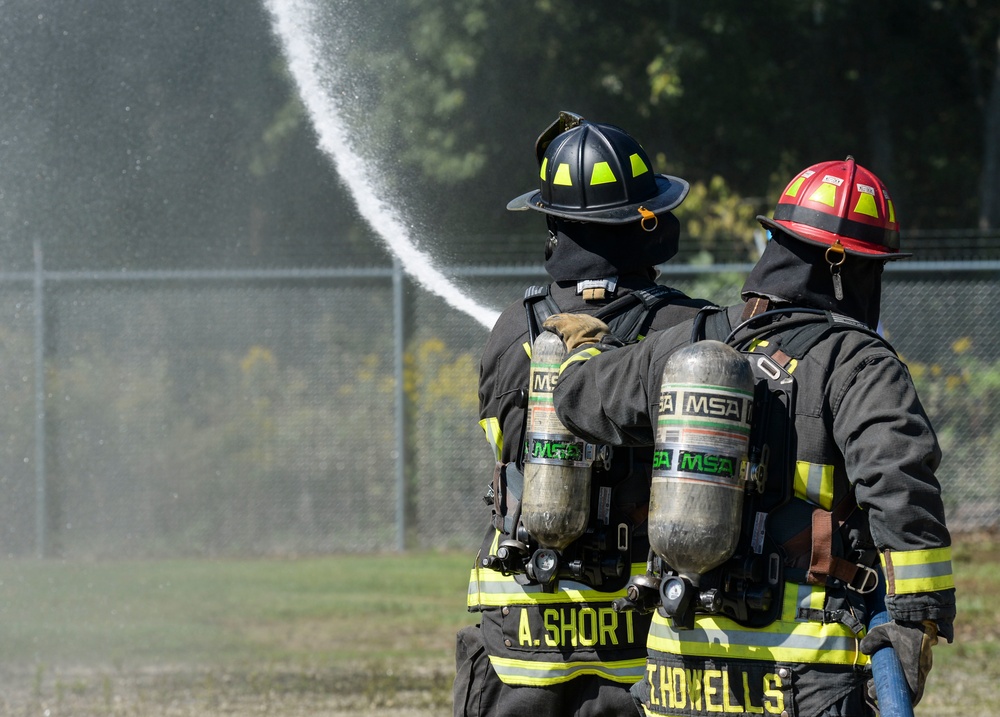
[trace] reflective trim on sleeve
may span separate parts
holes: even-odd
[[[598,348],[588,348],[586,349],[578,350],[570,355],[561,365],[559,371],[560,375],[571,364],[588,360],[593,357],[602,353],[602,350]]]
[[[531,347],[530,343],[526,342],[522,343],[522,347],[524,350],[529,359],[531,358]]]
[[[494,656],[490,656],[490,662],[501,681],[510,685],[543,686],[563,683],[584,675],[594,675],[619,683],[632,684],[641,679],[645,671],[645,659],[598,662],[581,661],[569,662],[551,662],[539,660],[518,660]]]
[[[495,460],[499,463],[501,459],[503,447],[503,435],[498,417],[489,417],[479,421],[479,424],[483,429],[486,435],[486,439],[490,445],[494,453]]]
[[[955,587],[951,558],[951,546],[939,548],[907,551],[898,551],[886,550],[881,556],[882,567],[886,578],[888,595],[908,594],[946,590]]]
[[[782,614],[781,618],[765,628],[755,629],[744,627],[727,618],[703,615],[696,616],[693,630],[675,630],[668,619],[654,612],[647,644],[649,651],[675,655],[696,656],[724,660],[728,658],[820,664],[855,665],[861,666],[868,663],[868,658],[859,651],[859,638],[843,624],[795,620],[799,605],[817,605],[815,597],[804,593],[798,584],[786,583]],[[816,586],[813,590],[824,591],[822,587]]]
[[[803,461],[796,461],[793,489],[795,496],[803,499],[826,510],[831,510],[833,505],[834,479],[834,466],[827,464],[816,464]]]

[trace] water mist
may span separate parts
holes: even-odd
[[[415,246],[408,229],[400,218],[380,197],[379,179],[352,149],[349,135],[336,96],[341,83],[336,64],[320,50],[322,45],[314,19],[316,13],[315,0],[264,0],[271,15],[274,30],[281,43],[291,73],[318,137],[318,147],[330,158],[349,191],[360,213],[377,233],[389,249],[400,261],[405,271],[421,286],[444,299],[449,305],[465,313],[487,328],[492,327],[498,315],[496,311],[478,304],[437,269],[429,256]]]

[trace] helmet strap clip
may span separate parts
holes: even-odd
[[[843,246],[838,240],[826,250],[825,258],[829,266],[833,283],[834,293],[836,300],[840,301],[844,298],[842,282],[840,271],[842,266],[846,260],[846,253]]]
[[[645,232],[654,232],[658,225],[658,219],[654,212],[647,209],[643,206],[639,206],[637,211],[639,212],[642,217],[640,225]],[[651,225],[646,223],[651,220]]]

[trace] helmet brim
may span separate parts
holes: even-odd
[[[540,190],[530,191],[511,200],[507,205],[508,211],[523,211],[529,209],[570,220],[609,224],[621,224],[642,220],[642,216],[638,210],[640,206],[656,215],[672,210],[680,205],[691,189],[687,181],[676,176],[657,174],[655,178],[658,194],[650,199],[619,207],[596,209],[591,211],[567,210],[545,205],[542,200]]]
[[[756,219],[763,226],[769,229],[783,232],[802,242],[816,246],[827,248],[833,245],[833,241],[826,242],[810,237],[807,232],[821,232],[806,225],[791,221],[783,221],[779,222],[763,215],[758,215]],[[841,239],[841,243],[846,253],[863,259],[882,260],[896,260],[911,257],[913,253],[899,252],[890,252],[874,250],[849,240]],[[837,235],[821,231],[832,238],[837,239]]]

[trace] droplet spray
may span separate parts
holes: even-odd
[[[318,146],[331,160],[349,190],[358,210],[401,263],[404,269],[419,285],[444,299],[450,306],[465,313],[487,328],[492,328],[498,315],[497,311],[480,305],[435,266],[430,256],[416,246],[407,227],[393,209],[380,198],[378,177],[351,148],[351,141],[335,95],[339,85],[338,68],[319,49],[321,44],[314,21],[317,11],[313,0],[265,0],[275,33],[281,43],[289,69],[318,137]]]

